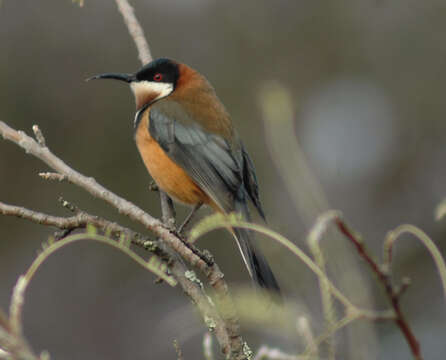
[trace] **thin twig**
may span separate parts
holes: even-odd
[[[0,318],[0,359],[11,360],[11,359],[18,360],[43,360],[42,357],[35,355],[23,337],[12,331],[12,327],[9,322],[5,315],[1,311]]]
[[[127,0],[115,0],[119,10],[122,15],[129,32],[133,39],[138,51],[138,56],[140,60],[143,65],[153,60],[142,28],[135,16],[134,10]]]
[[[59,173],[67,177],[69,181],[87,191],[92,195],[105,201],[117,209],[121,213],[138,222],[144,225],[147,229],[152,231],[166,242],[170,247],[193,265],[203,269],[207,268],[206,263],[194,254],[193,251],[186,247],[185,244],[159,221],[129,201],[116,195],[98,183],[93,178],[84,176],[70,167],[55,155],[46,147],[42,147],[33,139],[23,132],[14,130],[0,120],[0,133],[6,140],[10,140],[24,149],[27,153],[37,157]]]
[[[367,252],[364,245],[357,235],[350,230],[348,228],[340,217],[340,213],[330,211],[324,216],[319,217],[318,222],[315,226],[316,230],[310,234],[315,234],[315,242],[331,220],[339,229],[356,247],[360,256],[364,259],[378,276],[379,281],[384,285],[392,307],[392,311],[378,312],[359,308],[352,304],[347,297],[341,293],[327,277],[323,271],[300,249],[283,236],[269,229],[259,225],[242,221],[233,214],[228,216],[217,214],[209,217],[201,221],[194,229],[190,236],[190,240],[193,241],[204,234],[212,230],[229,226],[235,226],[255,231],[268,236],[280,243],[301,259],[315,274],[324,279],[328,287],[334,296],[344,304],[347,317],[336,322],[339,326],[343,326],[356,319],[363,318],[377,321],[388,320],[394,321],[399,327],[407,341],[416,360],[422,359],[418,343],[402,313],[399,304],[399,299],[400,291],[392,286],[389,276]],[[324,340],[331,336],[334,332],[332,328],[327,330],[323,338]],[[334,329],[338,329],[336,324]]]
[[[234,305],[229,293],[227,285],[223,278],[223,274],[215,263],[211,266],[193,251],[177,236],[169,229],[164,226],[161,221],[153,217],[129,201],[116,195],[101,185],[93,178],[84,176],[69,166],[51,152],[48,147],[43,147],[22,131],[16,131],[0,120],[0,133],[4,138],[17,144],[29,154],[37,157],[58,173],[67,176],[68,181],[82,188],[95,197],[103,200],[131,219],[140,223],[159,237],[168,246],[191,265],[199,269],[207,278],[209,283],[215,291],[216,300],[221,318],[215,315],[215,309],[211,310],[203,304],[203,298],[208,301],[200,288],[179,273],[174,275],[181,277],[181,281],[177,278],[185,292],[190,295],[195,303],[200,303],[199,309],[204,319],[208,316],[215,319],[215,334],[224,354],[232,359],[246,359],[243,349],[244,343],[240,333],[240,328]],[[179,270],[178,264],[175,270]]]
[[[356,248],[358,253],[365,261],[376,275],[379,281],[383,285],[387,297],[395,313],[395,322],[403,334],[411,350],[412,354],[416,360],[421,360],[422,358],[420,346],[401,309],[400,304],[400,298],[401,292],[396,290],[392,283],[388,272],[384,272],[380,266],[372,257],[368,252],[363,243],[355,233],[351,231],[341,218],[337,218],[335,222],[338,228],[353,244]]]
[[[259,104],[262,111],[266,145],[272,157],[274,166],[284,182],[287,192],[306,228],[311,228],[317,216],[331,208],[324,190],[309,163],[298,139],[295,135],[296,105],[295,96],[283,84],[276,82],[265,82],[259,94]],[[357,263],[353,253],[346,251],[345,247],[328,244],[331,262],[337,263],[341,258],[343,263],[349,270],[349,276],[340,276],[337,280],[340,286],[347,297],[358,299],[364,306],[369,307],[373,306],[370,286],[364,280],[364,275],[357,268]],[[348,329],[348,350],[343,353],[350,353],[350,357],[355,358],[362,357],[362,353],[356,344],[364,338],[369,339],[371,344],[377,342],[376,333],[372,324],[365,324],[359,328]],[[330,241],[341,237],[333,230],[328,236]],[[355,290],[359,287],[363,290],[359,293]]]
[[[318,217],[307,238],[307,241],[316,263],[325,274],[327,274],[324,255],[319,244],[321,238],[327,230],[329,225],[338,214],[340,213],[336,211],[328,211]],[[319,284],[321,296],[323,312],[327,328],[331,328],[337,321],[337,316],[332,295],[325,279],[323,278],[319,278]],[[334,338],[327,338],[328,352],[328,359],[331,360],[335,359],[335,342]]]
[[[139,58],[142,65],[148,63],[153,60],[148,43],[145,37],[143,29],[135,15],[134,10],[127,0],[115,0],[119,10],[123,18],[129,32],[136,46]],[[170,198],[167,194],[161,191],[160,196],[163,223],[169,228],[173,228],[175,224],[175,212],[172,200]]]
[[[24,294],[27,284],[26,280],[22,274],[18,279],[15,286],[14,286],[12,298],[10,308],[10,325],[12,334],[18,337],[22,337],[23,336],[21,316],[22,314],[22,310],[24,302]]]
[[[329,211],[320,217],[320,226],[313,229],[314,233],[310,234],[310,242],[317,242],[321,235],[326,229],[328,224],[333,221],[336,225],[341,233],[345,235],[355,246],[359,254],[366,262],[377,276],[380,283],[384,286],[386,294],[393,308],[395,315],[393,319],[402,332],[413,354],[415,359],[422,359],[420,350],[420,346],[401,310],[399,302],[400,297],[406,289],[409,284],[405,282],[401,288],[396,288],[392,283],[388,272],[390,268],[387,266],[384,268],[377,263],[368,252],[364,245],[363,241],[352,231],[348,227],[342,219],[340,212]],[[391,259],[391,246],[389,246],[389,257]]]
[[[446,263],[440,251],[433,241],[425,232],[413,225],[407,224],[399,225],[395,230],[389,232],[385,240],[383,248],[384,248],[384,268],[390,269],[392,258],[392,250],[397,240],[405,233],[410,234],[422,242],[422,243],[429,252],[435,264],[441,280],[445,301],[446,299]]]
[[[92,195],[105,201],[115,207],[119,212],[140,223],[153,232],[167,245],[191,265],[196,267],[206,276],[216,295],[216,302],[219,306],[220,315],[209,301],[202,288],[185,276],[185,267],[180,261],[172,261],[170,268],[173,274],[184,290],[191,298],[198,308],[210,330],[213,330],[223,352],[227,358],[236,359],[247,359],[244,349],[248,348],[241,338],[238,321],[226,283],[223,279],[223,275],[216,264],[210,266],[167,227],[160,221],[154,218],[132,203],[116,195],[96,182],[95,179],[86,177],[74,170],[53,154],[44,145],[43,136],[37,135],[38,143],[21,131],[17,131],[0,121],[0,133],[4,138],[13,142],[23,148],[26,152],[35,156],[43,161],[66,180],[86,190]],[[135,17],[133,9],[126,0],[115,0],[138,50],[139,60],[144,64],[153,60],[141,26]],[[162,203],[163,208],[167,207],[173,209],[165,197]],[[56,222],[61,220],[44,216],[46,222],[50,219]],[[163,212],[164,216],[172,218],[167,212]],[[22,210],[22,218],[26,215]],[[55,178],[51,174],[48,178]]]
[[[24,207],[10,205],[0,202],[0,214],[2,215],[18,217],[39,224],[47,226],[52,226],[62,230],[84,229],[89,223],[115,238],[119,239],[123,235],[131,240],[133,244],[155,252],[159,251],[156,247],[156,243],[148,238],[128,228],[122,226],[114,222],[109,221],[100,217],[92,215],[78,209],[76,215],[68,217],[62,217],[54,216],[24,208]]]
[[[311,357],[314,353],[314,349],[317,349],[319,346],[321,344],[329,338],[335,333],[349,324],[358,319],[362,317],[360,312],[355,312],[357,313],[352,313],[337,321],[332,327],[327,329],[320,335],[315,339],[314,343],[308,345],[302,355],[303,359],[307,359]]]
[[[202,273],[206,275],[210,284],[213,288],[215,292],[217,301],[225,329],[225,335],[220,330],[216,335],[224,354],[235,359],[242,359],[246,358],[243,347],[245,344],[240,334],[240,328],[232,299],[229,294],[228,288],[226,283],[223,279],[223,274],[219,269],[217,264],[209,265],[200,255],[193,251],[185,257],[183,253],[177,250],[184,249],[184,246],[180,247],[176,240],[181,240],[178,236],[174,236],[176,245],[162,238],[173,250],[177,252],[192,265],[198,267]],[[152,59],[148,44],[141,26],[127,0],[115,0],[138,50],[138,57],[143,65],[153,60]],[[164,223],[169,230],[170,222],[173,222],[175,217],[173,205],[169,197],[161,191],[161,204]],[[229,338],[229,343],[226,339]],[[188,246],[185,247],[190,250]]]
[[[317,359],[318,357],[318,347],[316,343],[315,342],[314,336],[309,323],[308,319],[304,316],[301,316],[297,319],[296,324],[296,329],[299,335],[302,336],[305,341],[307,347],[312,353]]]
[[[145,269],[149,270],[162,277],[165,282],[174,287],[177,282],[165,272],[166,268],[166,264],[153,261],[156,258],[153,256],[147,261],[123,245],[104,236],[99,235],[90,227],[88,234],[78,234],[57,242],[49,242],[44,246],[42,251],[32,263],[24,275],[20,276],[15,286],[11,300],[9,322],[8,326],[5,327],[7,334],[0,328],[0,345],[14,355],[11,359],[21,359],[28,360],[35,359],[34,355],[28,356],[19,356],[15,356],[19,350],[21,355],[26,349],[26,343],[23,338],[22,323],[22,313],[25,291],[39,267],[55,252],[69,244],[83,240],[93,240],[113,247],[119,250],[128,256]],[[49,359],[49,355],[44,351],[40,356],[40,360]]]

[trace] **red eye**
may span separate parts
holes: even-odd
[[[162,80],[163,77],[161,73],[158,73],[154,75],[153,80],[158,82]]]

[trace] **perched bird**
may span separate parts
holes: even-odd
[[[253,164],[233,126],[230,116],[205,77],[186,65],[169,59],[161,58],[149,63],[133,74],[107,73],[95,76],[89,79],[114,79],[129,83],[135,97],[137,110],[134,122],[136,143],[145,166],[159,187],[175,200],[195,207],[189,217],[203,204],[210,206],[213,210],[223,213],[238,212],[249,222],[248,199],[252,201],[260,215],[265,218],[259,197],[257,181]],[[253,243],[253,233],[245,229],[233,228],[233,232],[251,277],[260,287],[279,293],[279,286],[265,258]]]

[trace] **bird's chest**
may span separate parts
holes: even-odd
[[[136,144],[145,165],[150,174],[160,188],[178,201],[188,204],[195,204],[201,202],[207,203],[207,196],[197,185],[181,167],[171,160],[160,146],[155,139],[152,138],[148,130],[148,124],[149,118],[146,112],[138,125],[135,135]]]

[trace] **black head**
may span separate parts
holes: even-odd
[[[160,58],[155,60],[148,64],[142,67],[135,75],[135,81],[142,81],[171,83],[175,88],[179,76],[179,72],[178,63],[172,60],[164,58]]]
[[[166,97],[170,95],[174,91],[177,84],[180,72],[178,63],[172,60],[161,58],[149,63],[133,74],[113,73],[107,73],[94,76],[86,80],[101,79],[111,79],[123,81],[129,83],[132,90],[135,96],[137,108],[140,108],[145,105]]]
[[[179,70],[178,63],[172,60],[165,58],[159,58],[145,65],[134,74],[116,73],[107,73],[96,75],[86,80],[105,79],[112,79],[124,81],[128,83],[132,83],[145,81],[152,82],[167,83],[172,84],[175,88],[179,75]]]

